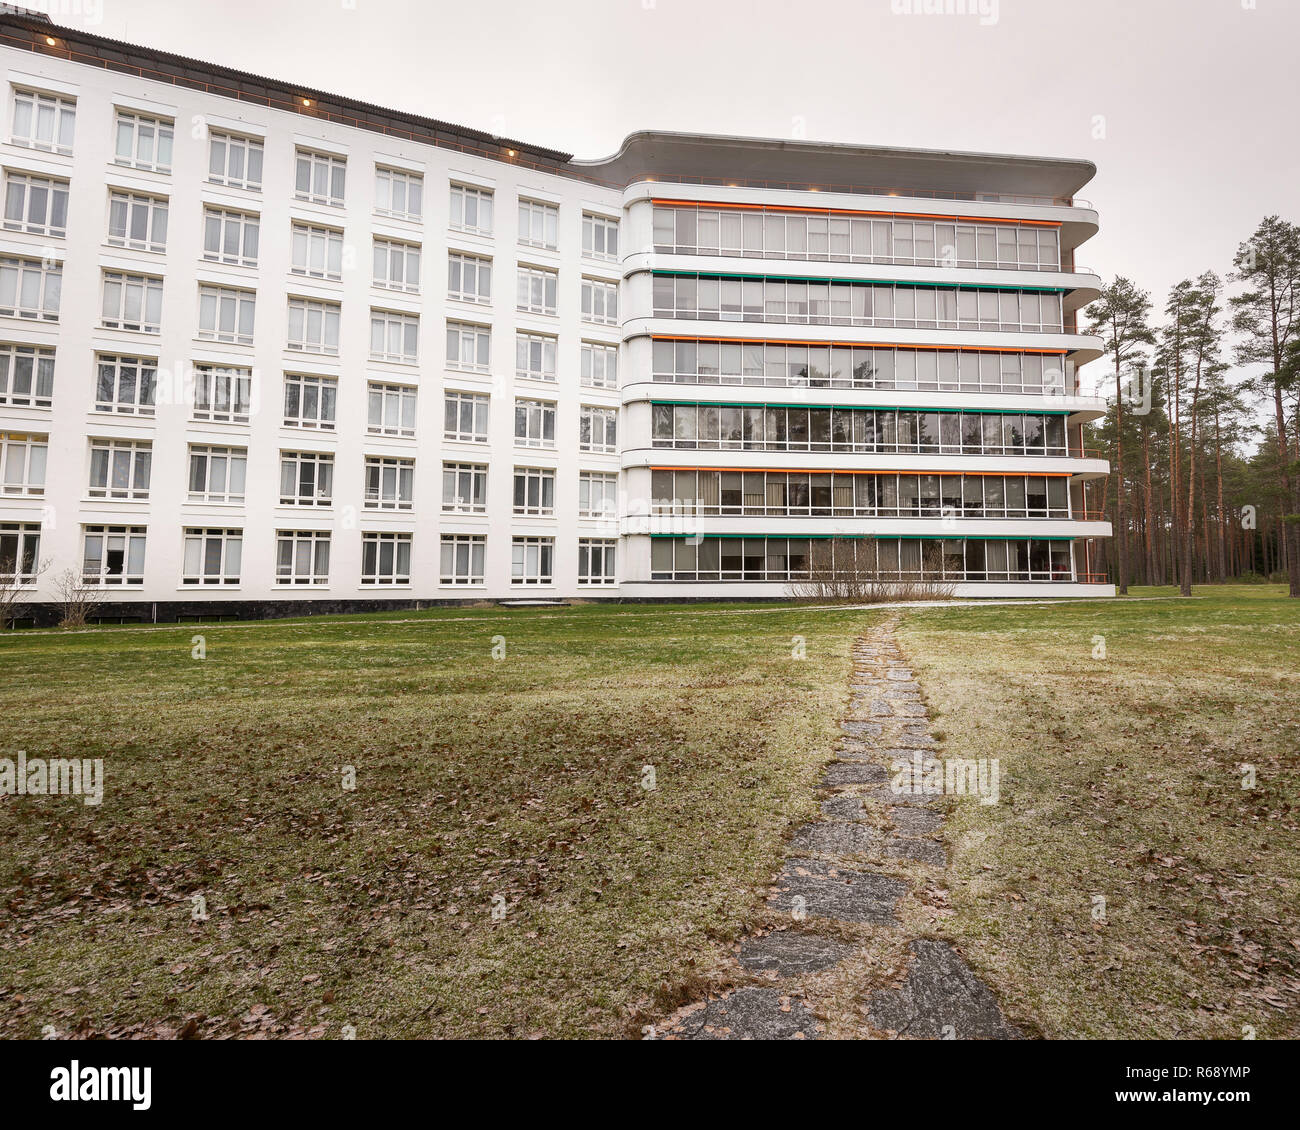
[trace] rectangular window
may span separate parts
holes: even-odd
[[[583,539],[578,540],[578,580],[579,584],[610,585],[616,584],[616,541],[612,539]]]
[[[249,422],[251,407],[252,369],[200,365],[194,367],[194,397],[193,418],[197,421],[244,424]]]
[[[34,583],[39,573],[39,548],[41,528],[39,523],[0,523],[0,582],[22,584]]]
[[[239,585],[242,559],[242,529],[220,529],[186,528],[184,531],[182,585]]]
[[[173,120],[156,118],[126,110],[119,109],[116,114],[115,129],[115,163],[122,165],[161,172],[170,172],[172,162]]]
[[[465,442],[488,443],[489,396],[462,392],[448,391],[445,396],[444,439]]]
[[[277,546],[276,583],[283,585],[328,585],[331,534],[325,531],[277,531]]]
[[[555,427],[556,407],[555,403],[529,399],[516,399],[515,404],[515,415],[514,436],[516,446],[546,448],[555,448]]]
[[[487,489],[487,466],[482,464],[442,463],[442,511],[457,513],[486,513]]]
[[[0,257],[0,315],[39,320],[58,321],[62,278],[61,264],[11,257]]]
[[[262,141],[214,131],[209,133],[209,169],[208,180],[212,183],[245,189],[260,190],[262,183],[264,145]]]
[[[204,260],[251,267],[257,265],[259,246],[260,223],[258,215],[209,207],[204,210]]]
[[[580,410],[580,450],[592,452],[611,453],[617,452],[617,409],[591,406],[582,406]]]
[[[558,343],[555,337],[547,335],[519,333],[516,336],[516,376],[553,382],[556,380],[556,362]]]
[[[553,315],[557,312],[558,276],[557,271],[521,266],[518,270],[517,281],[517,309],[524,312]]]
[[[51,406],[54,377],[54,354],[52,350],[16,344],[0,344],[0,405],[46,408]]]
[[[441,536],[440,557],[440,585],[483,585],[485,576],[485,535],[449,535],[445,534]]]
[[[100,354],[97,359],[96,411],[153,416],[155,407],[156,385],[156,360]]]
[[[340,280],[342,276],[343,233],[338,230],[295,222],[291,230],[291,273],[330,280]]]
[[[414,460],[393,457],[365,456],[365,507],[370,509],[407,510],[412,508],[413,496]]]
[[[379,214],[418,222],[422,216],[423,175],[381,167],[376,167],[375,211]]]
[[[581,385],[588,387],[617,388],[617,368],[618,346],[587,342],[583,342],[581,347],[580,372]]]
[[[205,445],[190,445],[188,493],[189,501],[232,504],[239,504],[245,501],[247,461],[247,449]]]
[[[556,249],[558,245],[558,206],[530,200],[520,199],[518,207],[519,231],[519,242],[526,245],[552,249]]]
[[[362,537],[362,558],[361,581],[362,585],[409,585],[411,577],[411,561],[412,535],[403,533],[363,532]]]
[[[199,319],[198,338],[247,345],[253,344],[255,306],[255,292],[202,284],[199,289]]]
[[[299,148],[296,152],[295,165],[295,195],[297,199],[337,207],[343,207],[345,194],[346,160],[343,158]]]
[[[512,568],[511,583],[517,585],[549,585],[553,583],[553,553],[554,539],[549,537],[513,537],[512,542]]]
[[[332,454],[307,452],[281,452],[280,505],[332,506],[332,487],[334,460]]]
[[[102,323],[105,327],[155,334],[159,334],[162,298],[162,278],[105,271],[103,277]]]
[[[581,292],[581,308],[583,320],[603,324],[616,324],[618,319],[618,284],[583,278]]]
[[[582,471],[579,475],[579,500],[578,509],[580,518],[610,519],[617,517],[617,474],[610,473]]]
[[[388,239],[375,238],[373,242],[373,284],[378,287],[415,293],[420,290],[420,272],[421,250],[420,245]]]
[[[556,472],[552,469],[516,467],[514,471],[513,488],[513,512],[517,515],[540,516],[552,516],[554,512],[555,484]]]
[[[66,233],[69,181],[9,171],[6,173],[4,227],[9,230],[62,238]]]
[[[22,433],[0,433],[0,493],[7,495],[40,496],[44,494],[48,447],[48,436]]]
[[[337,379],[303,374],[284,374],[284,415],[283,422],[285,426],[325,430],[334,430],[336,423],[337,393],[338,385]]]
[[[169,208],[168,199],[123,191],[115,190],[110,193],[108,244],[152,252],[165,252],[168,230]]]
[[[340,304],[303,298],[292,298],[288,299],[288,337],[287,346],[289,350],[337,355],[339,346]]]
[[[618,235],[619,225],[617,220],[591,214],[585,212],[582,217],[582,252],[587,257],[610,260],[615,260],[618,256]]]
[[[89,585],[119,585],[142,584],[144,579],[146,527],[108,526],[83,526],[83,554],[82,581]]]
[[[491,190],[452,184],[450,190],[450,227],[454,229],[486,235],[491,235],[493,227],[493,194]]]
[[[417,315],[381,310],[371,308],[371,337],[370,356],[372,360],[411,364],[418,362],[419,319]]]
[[[448,368],[478,372],[488,372],[490,365],[490,327],[457,322],[447,322],[447,335],[446,363]]]
[[[149,495],[151,473],[152,443],[106,438],[92,438],[90,442],[90,469],[88,493],[91,498],[122,499],[146,499]]]
[[[368,386],[368,433],[373,434],[410,437],[415,435],[417,389],[412,387],[370,382]]]
[[[485,304],[491,302],[491,284],[492,262],[490,258],[454,253],[448,256],[448,297],[457,300]]]
[[[16,145],[65,154],[71,154],[74,140],[76,103],[74,99],[15,88],[12,127],[10,142]]]

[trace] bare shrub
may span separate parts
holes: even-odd
[[[6,630],[11,627],[16,618],[16,609],[22,597],[30,593],[30,582],[24,583],[17,574],[18,563],[12,555],[0,560],[0,630]],[[35,574],[37,578],[49,568],[49,560],[36,565]]]
[[[53,586],[55,601],[60,607],[62,615],[58,626],[66,628],[85,626],[89,615],[104,602],[107,594],[101,587],[87,583],[79,571],[69,567],[55,579]]]
[[[792,594],[797,598],[839,603],[871,603],[939,600],[951,598],[956,590],[956,582],[941,577],[942,551],[938,544],[931,542],[923,549],[920,575],[879,569],[876,538],[830,538],[815,543],[810,554],[808,578],[791,583]]]

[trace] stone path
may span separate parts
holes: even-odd
[[[930,869],[945,868],[948,856],[940,835],[943,817],[928,795],[894,794],[889,764],[936,748],[921,690],[895,642],[896,620],[888,620],[868,632],[854,645],[849,704],[836,754],[820,781],[822,820],[798,828],[767,903],[775,928],[742,941],[737,956],[740,978],[756,982],[678,1011],[657,1034],[670,1039],[816,1039],[827,1029],[819,1017],[819,993],[832,994],[835,970],[859,959],[872,966],[863,931],[882,930],[891,945],[904,947],[904,969],[853,985],[866,1035],[908,1038],[1020,1038],[1021,1034],[1005,1020],[994,997],[947,942],[907,936],[897,906],[914,887],[907,881],[887,872],[890,860],[914,861]]]

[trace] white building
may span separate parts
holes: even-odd
[[[1072,196],[1093,174],[1089,162],[656,133],[634,133],[613,158],[592,161],[67,29],[14,12],[0,15],[5,213],[0,260],[0,570],[21,575],[29,601],[47,601],[65,569],[113,588],[111,614],[166,619],[203,612],[254,614],[308,601],[318,610],[485,598],[782,596],[830,548],[856,547],[892,571],[940,570],[967,595],[1107,594],[1088,543],[1111,529],[1083,510],[1082,482],[1108,470],[1081,448],[1081,423],[1103,415],[1101,400],[1075,395],[1078,366],[1100,355],[1098,339],[1077,333],[1076,310],[1096,296],[1100,280],[1074,263],[1075,248],[1097,230],[1096,214]]]

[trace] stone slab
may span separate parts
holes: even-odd
[[[705,1007],[685,1018],[680,1028],[680,1038],[695,1040],[769,1040],[816,1039],[818,1035],[816,1018],[803,1002],[791,999],[775,988],[743,988],[707,1003]]]
[[[777,883],[780,891],[768,899],[768,904],[777,910],[794,911],[796,898],[802,898],[806,914],[851,922],[887,924],[897,923],[895,904],[907,891],[907,884],[896,878],[831,865],[825,862],[806,858],[789,859]]]
[[[902,1037],[941,1039],[947,1036],[958,1038],[1020,1039],[1022,1034],[1007,1022],[991,993],[975,976],[963,959],[947,943],[920,938],[908,945],[911,958],[905,981],[899,988],[875,991],[869,1002],[868,1015],[872,1025]]]
[[[846,760],[832,763],[828,766],[821,787],[831,787],[854,784],[872,784],[888,780],[889,775],[884,767],[873,763]]]
[[[791,845],[795,851],[821,854],[849,854],[869,852],[878,846],[878,838],[870,826],[859,822],[823,821],[804,825],[795,831]]]
[[[747,938],[742,942],[739,957],[740,965],[749,971],[773,971],[784,977],[801,975],[829,968],[854,952],[854,947],[831,939],[794,930],[786,930],[755,938]]]

